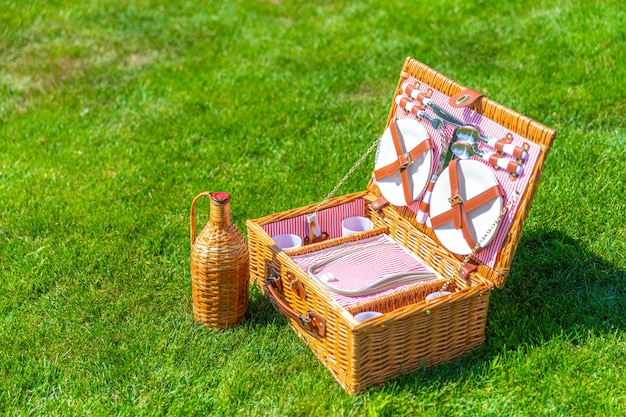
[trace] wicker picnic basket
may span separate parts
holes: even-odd
[[[483,96],[471,104],[471,110],[522,138],[532,146],[534,163],[525,173],[526,181],[516,200],[516,209],[509,220],[510,224],[492,260],[487,264],[474,254],[463,256],[452,253],[444,247],[431,227],[417,223],[414,209],[389,205],[378,207],[381,195],[375,179],[370,179],[366,190],[348,195],[326,199],[322,202],[247,221],[251,283],[256,283],[274,304],[288,319],[293,328],[345,389],[351,393],[359,392],[394,377],[459,357],[484,343],[489,300],[492,289],[504,285],[530,206],[541,176],[545,158],[553,142],[556,132]],[[419,283],[348,306],[342,305],[298,264],[294,259],[385,234],[424,262],[440,278]],[[293,249],[281,250],[271,236],[277,233],[292,233],[313,212],[319,213],[329,229],[335,229],[342,217],[353,215],[365,216],[373,221],[374,229],[346,236],[330,231],[330,239]],[[394,96],[401,95],[407,80],[422,84],[447,97],[455,96],[467,89],[412,58],[407,58]],[[362,322],[355,320],[355,314],[372,310],[385,314]],[[395,100],[387,120],[388,127],[402,112]],[[441,290],[444,285],[451,294],[428,301],[426,295]]]

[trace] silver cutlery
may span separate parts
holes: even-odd
[[[426,95],[422,93],[415,87],[408,83],[404,83],[402,87],[402,91],[413,100],[416,100],[420,103],[431,108],[431,109],[438,117],[451,124],[458,127],[463,126],[465,123],[460,120],[437,105]]]
[[[425,111],[425,107],[419,105],[409,99],[400,95],[396,97],[396,103],[404,110],[428,121],[435,130],[441,130],[444,126],[444,122],[437,118],[428,115]]]
[[[404,83],[402,87],[404,94],[428,107],[439,117],[445,121],[456,126],[459,131],[459,141],[474,142],[480,141],[502,153],[515,157],[521,161],[525,161],[528,157],[528,152],[526,148],[516,146],[510,143],[510,139],[512,139],[512,135],[508,135],[503,139],[498,140],[484,135],[479,127],[475,125],[465,123],[438,106],[426,95],[422,93],[415,87],[408,83]]]
[[[459,137],[459,141],[464,142],[468,142],[474,144],[479,141],[493,148],[502,153],[515,157],[521,161],[525,161],[528,157],[528,151],[521,147],[516,146],[508,142],[507,138],[498,140],[490,137],[484,136],[478,126],[470,124],[465,125],[457,128],[457,136]]]
[[[517,177],[521,176],[523,172],[523,166],[517,162],[508,160],[507,158],[500,156],[496,152],[491,153],[478,149],[475,143],[463,141],[456,134],[457,141],[451,145],[451,149],[455,156],[456,156],[460,159],[468,159],[473,156],[477,156],[490,163],[495,167],[507,170],[509,172]]]
[[[422,199],[419,205],[418,211],[416,215],[416,220],[418,224],[425,224],[430,210],[430,200],[435,183],[443,170],[447,167],[454,156],[452,150],[452,146],[457,139],[456,135],[453,134],[447,143],[443,144],[441,152],[439,156],[437,166],[432,176]]]

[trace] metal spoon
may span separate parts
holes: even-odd
[[[497,153],[490,153],[477,149],[476,145],[466,141],[459,141],[452,144],[451,148],[454,155],[461,159],[468,159],[473,156],[477,156],[490,163],[496,167],[504,169],[517,176],[518,177],[522,175],[523,171],[523,166],[518,163],[499,156]]]
[[[457,128],[456,131],[460,141],[470,143],[474,145],[479,141],[505,154],[515,157],[522,161],[526,160],[528,156],[528,151],[522,148],[506,142],[506,140],[498,140],[482,135],[480,128],[477,126],[468,124]]]

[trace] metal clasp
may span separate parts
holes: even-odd
[[[463,198],[458,194],[456,194],[448,198],[448,200],[451,206],[454,206],[459,204],[463,204],[464,202]]]
[[[463,94],[455,100],[455,104],[459,105],[469,100],[470,99],[470,95],[468,94]]]
[[[300,316],[299,319],[304,329],[315,336],[315,332],[320,337],[324,337],[326,328],[325,319],[320,315],[310,310],[306,312],[306,316]]]
[[[400,169],[404,169],[410,165],[412,161],[411,160],[409,151],[404,153],[398,156],[398,158],[400,165]]]
[[[286,272],[289,287],[300,299],[305,300],[307,296],[303,283],[299,280],[295,274],[289,271]]]

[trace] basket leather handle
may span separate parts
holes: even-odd
[[[190,221],[190,244],[193,245],[196,239],[196,202],[202,197],[209,196],[213,195],[208,190],[197,195],[194,199],[191,206]]]
[[[282,285],[279,278],[275,276],[269,276],[267,282],[267,290],[266,294],[270,300],[278,309],[282,313],[287,317],[295,321],[305,330],[311,335],[319,339],[325,336],[326,325],[325,320],[322,316],[312,311],[307,311],[305,315],[301,315],[288,305],[281,297],[277,291]]]

